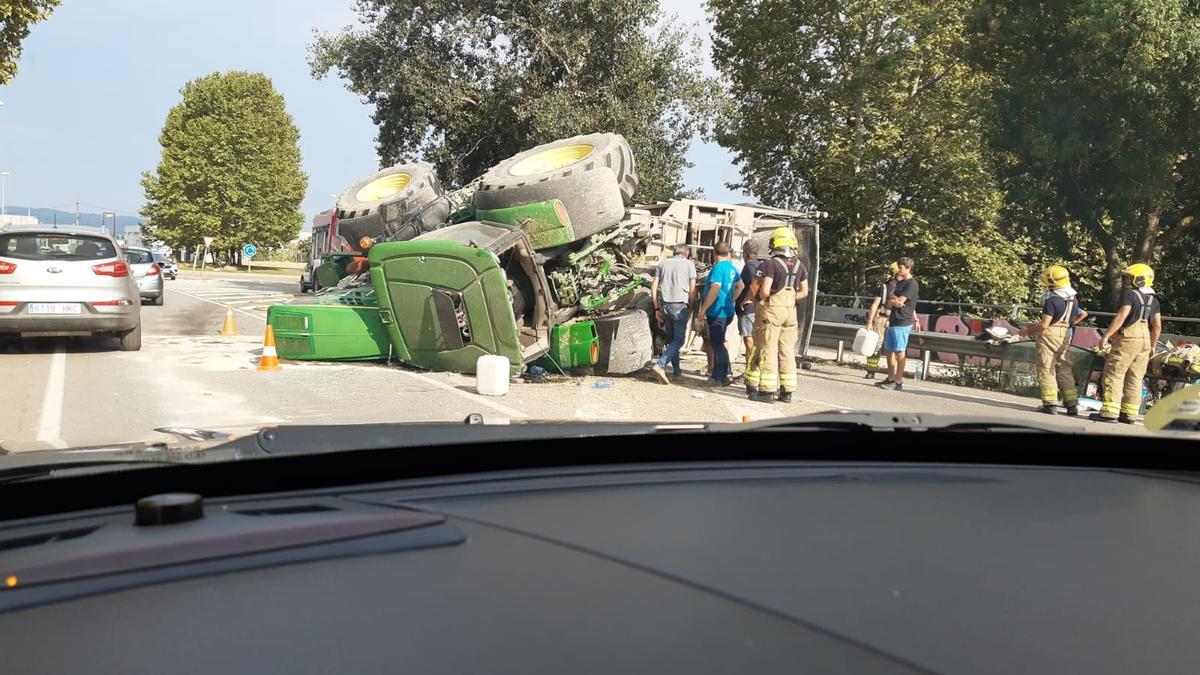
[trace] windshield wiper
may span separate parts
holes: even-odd
[[[53,477],[60,474],[71,474],[99,472],[107,468],[121,467],[126,468],[143,468],[153,466],[189,464],[185,462],[157,459],[99,459],[77,460],[69,460],[18,466],[0,470],[0,485],[30,480]]]

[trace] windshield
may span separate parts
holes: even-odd
[[[1194,109],[1200,78],[1200,7],[1184,0],[1039,3],[974,0],[821,4],[748,0],[564,0],[546,3],[417,3],[394,0],[297,0],[286,4],[224,0],[147,3],[25,0],[0,42],[0,453],[181,440],[168,426],[237,436],[269,425],[461,422],[476,414],[489,423],[559,422],[756,423],[820,413],[950,416],[1145,439],[1194,427],[1193,385],[1200,383],[1200,129]]]
[[[129,263],[136,264],[146,264],[156,262],[149,251],[133,249],[127,249],[123,251],[124,256]]]
[[[105,239],[95,237],[29,233],[16,233],[12,234],[0,234],[0,256],[20,260],[86,260],[111,258],[116,256],[115,250],[111,242]]]

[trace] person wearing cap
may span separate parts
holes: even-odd
[[[796,364],[796,345],[799,337],[797,304],[808,295],[807,269],[798,257],[799,245],[794,233],[790,227],[781,227],[772,232],[770,239],[771,257],[757,268],[752,286],[758,303],[755,312],[754,338],[756,350],[754,368],[755,375],[746,379],[747,389],[755,392],[749,396],[754,400],[762,402],[790,402],[797,385]]]
[[[1036,365],[1042,404],[1041,411],[1051,415],[1057,414],[1059,393],[1061,392],[1068,416],[1078,415],[1078,393],[1069,357],[1070,329],[1079,315],[1077,294],[1071,285],[1068,269],[1059,265],[1051,265],[1043,272],[1042,279],[1046,289],[1040,322],[1026,326],[1017,333],[1021,338],[1036,333]]]
[[[751,292],[755,272],[762,262],[758,259],[759,245],[757,241],[750,239],[744,243],[742,250],[744,264],[741,273],[742,290],[737,299],[738,330],[744,344],[746,370],[743,375],[748,395],[756,395],[756,389],[750,382],[756,381],[757,373],[754,369],[756,348],[754,343],[755,299]]]
[[[1090,416],[1092,420],[1107,423],[1135,424],[1142,402],[1142,385],[1153,349],[1161,333],[1161,319],[1160,304],[1153,288],[1154,272],[1148,265],[1137,263],[1128,267],[1123,274],[1126,287],[1123,293],[1119,310],[1100,341],[1099,348],[1104,349],[1112,341],[1111,351],[1107,357],[1102,378],[1103,394],[1101,411]]]
[[[898,264],[894,262],[889,265],[887,279],[877,286],[872,304],[868,313],[867,328],[876,332],[879,337],[878,343],[874,354],[868,358],[866,379],[874,379],[878,368],[886,330],[889,325],[890,306],[888,302],[893,293],[897,282]]]

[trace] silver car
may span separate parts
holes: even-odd
[[[163,305],[165,296],[163,275],[159,265],[154,259],[153,253],[148,249],[133,247],[127,247],[123,252],[130,269],[130,273],[137,285],[142,299],[151,301],[153,305]]]
[[[141,344],[140,300],[138,288],[130,274],[130,269],[115,240],[105,233],[95,231],[40,228],[0,228],[0,334],[41,335],[116,335],[125,351],[139,351]]]

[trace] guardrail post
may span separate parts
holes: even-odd
[[[844,341],[838,339],[837,344],[836,363],[841,364],[843,363],[844,347]]]
[[[931,351],[927,349],[923,350],[922,361],[922,368],[921,381],[928,380],[931,361]]]
[[[1013,305],[1011,315],[1011,319],[1014,323],[1018,322],[1019,318],[1020,306],[1018,305]]]

